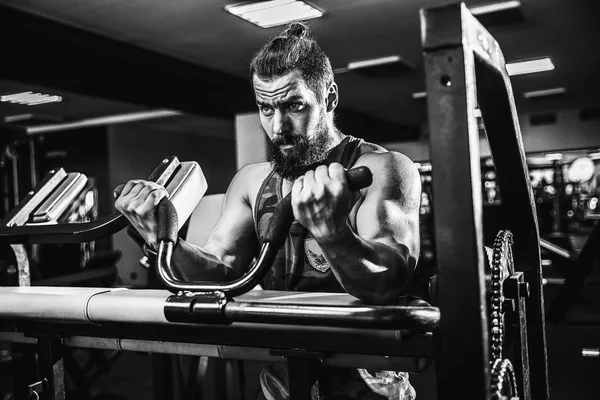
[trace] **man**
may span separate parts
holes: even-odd
[[[295,220],[285,245],[262,285],[265,290],[344,291],[368,303],[381,304],[392,302],[401,295],[416,265],[419,249],[419,222],[420,177],[413,163],[403,155],[343,134],[334,126],[334,111],[338,103],[338,90],[329,60],[302,23],[293,23],[283,32],[272,39],[256,54],[251,63],[250,72],[262,127],[269,139],[268,161],[243,167],[233,179],[226,194],[222,216],[202,249],[180,239],[171,259],[185,280],[233,280],[243,275],[259,248],[259,243],[278,200],[291,192]],[[413,398],[414,392],[405,374],[386,372],[372,374],[364,370],[330,369],[326,379],[335,398],[388,399]],[[150,182],[136,180],[128,182],[115,206],[127,217],[145,240],[147,252],[156,250],[156,205],[167,193],[162,187]],[[287,374],[283,365],[266,365],[260,377],[264,399],[284,399],[288,397]],[[358,192],[348,190],[344,168],[367,166],[373,173],[373,185]]]

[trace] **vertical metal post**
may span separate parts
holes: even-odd
[[[486,132],[503,198],[503,207],[507,216],[500,229],[509,229],[515,238],[514,257],[516,269],[524,272],[525,278],[531,289],[531,295],[527,301],[527,345],[521,351],[529,349],[531,388],[532,398],[545,399],[549,397],[546,352],[544,305],[537,221],[514,99],[502,52],[497,42],[471,14],[464,4],[455,4],[421,11],[422,38],[425,55],[433,180],[433,193],[438,256],[441,322],[440,355],[443,367],[441,374],[447,368],[462,369],[445,358],[451,356],[461,357],[460,344],[467,343],[464,337],[453,344],[458,336],[449,325],[459,325],[463,331],[476,329],[483,336],[478,340],[471,334],[471,346],[484,346],[478,362],[474,356],[471,361],[487,371],[489,356],[487,352],[487,319],[484,314],[480,326],[475,323],[475,307],[485,310],[485,298],[480,302],[482,270],[481,193],[479,170],[478,138],[474,113],[478,106],[486,124]],[[442,386],[452,385],[452,379],[446,377],[440,381]],[[464,297],[463,307],[459,307],[453,296]],[[472,375],[483,379],[488,385],[490,376]],[[461,290],[476,291],[469,296],[460,293]],[[462,308],[469,316],[460,315]],[[455,347],[450,352],[446,346]]]
[[[435,336],[439,353],[436,358],[438,373],[438,399],[468,398],[490,399],[489,344],[484,277],[484,260],[479,142],[479,132],[474,112],[477,102],[476,95],[473,53],[464,49],[461,36],[460,7],[434,10],[442,13],[429,14],[428,9],[422,13],[424,42],[431,40],[432,26],[439,27],[442,22],[458,30],[458,39],[453,45],[435,49],[425,47],[425,63],[430,135],[430,147],[432,167],[433,200],[438,277],[438,302],[441,314],[440,326]],[[442,35],[446,34],[446,29],[435,31]],[[469,385],[464,383],[465,376],[469,381]]]

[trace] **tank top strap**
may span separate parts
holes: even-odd
[[[363,139],[358,138],[348,135],[346,138],[346,143],[344,147],[343,151],[338,162],[346,168],[351,168],[361,154],[360,148],[363,143]]]

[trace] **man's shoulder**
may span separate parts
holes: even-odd
[[[236,174],[236,180],[238,177],[245,179],[255,180],[259,179],[264,180],[271,171],[272,170],[270,162],[259,162],[255,163],[249,164],[241,168]]]
[[[361,153],[353,167],[365,166],[369,168],[374,176],[374,181],[380,181],[385,187],[384,181],[389,184],[396,185],[400,185],[403,187],[417,187],[414,185],[420,185],[420,175],[416,166],[410,158],[400,152],[387,150],[382,146],[370,143],[363,143],[364,149],[369,151],[363,151],[363,147],[361,147]]]
[[[272,170],[270,163],[266,162],[260,162],[247,165],[241,168],[236,174],[231,183],[232,187],[243,192],[248,196],[252,197],[252,194],[257,192],[263,182]]]
[[[389,151],[382,146],[373,143],[365,142],[361,146],[361,152],[354,166],[371,166],[379,168],[392,169],[406,169],[413,173],[418,171],[413,161],[408,157],[402,153],[395,151]]]

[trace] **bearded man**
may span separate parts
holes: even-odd
[[[414,164],[404,155],[344,134],[335,127],[334,117],[339,95],[329,59],[310,35],[307,25],[293,22],[288,28],[268,41],[251,60],[250,73],[262,128],[268,138],[268,161],[249,165],[237,172],[226,193],[222,215],[203,248],[179,239],[171,260],[184,280],[227,281],[241,277],[259,251],[262,237],[278,201],[291,192],[295,220],[284,245],[261,286],[267,290],[346,292],[369,304],[385,304],[395,301],[403,294],[417,263],[419,251],[419,223],[420,177]],[[331,399],[414,399],[414,391],[405,372],[371,371],[341,368],[324,369],[318,381],[327,380]],[[146,241],[145,250],[150,256],[157,246],[157,204],[167,193],[164,188],[152,182],[134,180],[127,183],[116,203],[117,209],[123,213]],[[261,374],[261,399],[281,400],[289,398],[287,371],[284,364],[266,364]],[[373,183],[367,188],[352,193],[348,188],[344,169],[367,166],[373,172]],[[314,388],[314,398],[318,398],[318,388]]]

